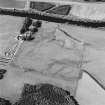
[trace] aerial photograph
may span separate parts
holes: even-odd
[[[105,42],[105,0],[0,0],[0,105],[105,105]]]

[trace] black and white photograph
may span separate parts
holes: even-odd
[[[0,0],[0,105],[105,105],[105,0]]]

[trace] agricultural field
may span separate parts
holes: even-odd
[[[104,90],[105,89],[100,86],[89,76],[85,74],[82,74],[84,70],[90,73],[94,78],[98,80],[98,81],[101,85],[105,86],[105,72],[104,70],[105,66],[104,64],[105,60],[103,59],[105,56],[105,32],[104,30],[88,28],[80,26],[76,26],[65,24],[56,24],[52,22],[48,22],[42,21],[42,25],[41,28],[39,28],[37,33],[35,33],[35,38],[36,39],[31,42],[23,41],[16,54],[11,61],[4,68],[8,71],[3,80],[0,81],[0,96],[7,97],[12,101],[16,100],[19,96],[23,87],[24,83],[36,84],[42,82],[47,82],[52,84],[56,84],[58,86],[71,92],[72,95],[75,96],[78,101],[79,101],[80,105],[92,105],[96,105],[105,104],[104,98],[105,94]],[[0,16],[0,57],[6,57],[5,53],[12,49],[12,51],[20,45],[20,41],[16,39],[17,35],[21,34],[19,32],[22,26],[24,19],[24,18],[8,16],[2,16],[4,15]]]

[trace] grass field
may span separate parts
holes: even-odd
[[[16,43],[18,42],[13,38],[17,38],[16,37],[19,33],[19,31],[22,26],[22,25],[24,18],[17,17],[7,16],[2,16],[4,15],[0,16],[0,53],[5,51],[3,50],[9,48],[10,48]]]
[[[3,7],[8,8],[6,7],[13,8],[24,8],[25,6],[25,1],[27,0],[0,0],[0,7]]]
[[[18,32],[20,29],[22,25],[23,20],[24,18],[19,17],[7,16],[1,15],[0,18],[0,34],[3,33],[8,33],[13,32],[11,33],[15,32]]]

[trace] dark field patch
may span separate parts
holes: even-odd
[[[30,7],[31,9],[35,9],[39,11],[44,11],[49,9],[55,6],[56,5],[50,4],[52,3],[40,2],[30,2]]]
[[[74,96],[70,96],[70,95],[69,93],[62,89],[49,84],[41,84],[35,85],[25,84],[23,90],[20,100],[13,105],[78,105],[77,101],[72,97]],[[54,90],[55,88],[56,90],[56,91]]]
[[[62,5],[60,6],[59,6],[51,10],[47,11],[47,13],[51,13],[61,15],[68,15],[69,12],[71,8],[70,5]]]
[[[0,105],[12,105],[10,101],[0,97]]]

